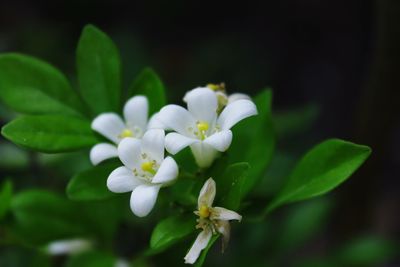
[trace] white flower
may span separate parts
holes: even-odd
[[[149,129],[143,136],[141,140],[130,137],[125,138],[119,143],[118,150],[118,154],[120,159],[124,165],[114,170],[109,176],[107,181],[107,185],[110,191],[117,193],[132,192],[130,202],[130,206],[134,214],[140,217],[148,215],[154,206],[158,195],[159,189],[164,186],[169,185],[178,176],[178,167],[175,161],[169,156],[164,159],[164,143],[165,137],[164,130],[158,129]]]
[[[51,255],[61,255],[72,254],[76,254],[87,251],[91,249],[92,249],[93,245],[91,241],[84,239],[70,239],[66,240],[59,240],[49,243],[46,248],[46,252]]]
[[[154,128],[162,128],[157,122],[154,114],[148,123],[148,99],[144,96],[135,96],[128,100],[124,106],[123,110],[124,118],[124,122],[118,114],[110,112],[108,113],[103,113],[97,116],[93,121],[91,125],[92,129],[105,137],[115,144],[105,143],[101,143],[94,146],[90,152],[90,158],[92,163],[96,165],[105,160],[111,158],[118,156],[116,144],[117,146],[123,138],[128,137],[141,138],[147,129]]]
[[[215,181],[210,177],[203,186],[200,192],[198,200],[198,210],[194,212],[198,216],[196,228],[202,229],[186,256],[184,257],[185,263],[190,264],[195,263],[201,252],[208,244],[213,234],[219,233],[223,235],[223,245],[228,244],[230,233],[230,227],[229,220],[237,220],[241,222],[242,216],[235,212],[221,207],[212,207],[216,192],[216,186]]]
[[[206,88],[208,88],[214,91],[217,97],[218,103],[218,109],[217,109],[220,113],[226,105],[238,100],[243,99],[251,100],[250,96],[247,95],[242,93],[237,93],[229,94],[229,96],[226,92],[225,85],[226,84],[223,83],[219,84],[207,84]],[[184,95],[183,101],[187,103],[187,101],[193,91],[202,87],[199,87],[189,91]]]
[[[220,114],[217,113],[218,105],[216,94],[210,88],[198,88],[191,91],[186,97],[188,110],[176,105],[168,105],[162,108],[158,114],[157,119],[166,127],[175,131],[166,135],[166,148],[169,153],[173,154],[177,153],[189,145],[197,162],[200,167],[207,167],[211,165],[218,153],[226,151],[230,146],[232,139],[232,134],[230,128],[243,119],[257,114],[257,109],[253,102],[249,100],[243,99],[235,101],[224,108]]]

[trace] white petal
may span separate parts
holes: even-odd
[[[236,220],[241,221],[242,218],[243,217],[234,211],[230,210],[220,207],[214,207],[211,215],[211,219],[222,220],[228,221],[229,220]]]
[[[141,159],[140,161],[141,149],[141,141],[135,138],[127,137],[122,140],[118,146],[118,154],[120,159],[125,166],[132,170],[140,167]]]
[[[162,129],[166,130],[167,129],[163,123],[158,119],[158,114],[160,113],[155,113],[149,120],[148,124],[147,125],[147,129]]]
[[[216,225],[217,229],[218,232],[223,235],[222,246],[222,251],[223,253],[229,243],[230,235],[230,225],[229,221],[219,220]]]
[[[75,254],[83,252],[89,250],[93,247],[93,243],[91,241],[84,239],[70,239],[66,240],[60,240],[54,241],[49,244],[46,249],[46,252],[51,255]]]
[[[117,147],[114,145],[106,143],[101,143],[96,145],[91,149],[90,154],[90,159],[93,165],[96,165],[105,160],[111,158],[118,157]]]
[[[209,145],[221,152],[222,152],[226,151],[229,147],[231,143],[232,139],[232,132],[229,130],[223,130],[223,131],[216,133],[210,136],[204,140],[204,143]]]
[[[183,108],[177,105],[168,105],[163,107],[158,114],[157,119],[161,121],[162,124],[166,127],[184,135],[189,136],[193,135],[188,132],[189,128],[195,129],[195,120],[190,112]]]
[[[125,128],[125,125],[121,118],[116,114],[114,113],[102,113],[94,119],[91,125],[91,128],[105,137],[117,144],[118,144],[120,140],[118,137]]]
[[[148,101],[146,97],[144,96],[137,96],[130,98],[126,103],[124,107],[123,112],[126,123],[129,128],[133,128],[135,126],[139,127],[144,131],[146,128],[148,116]]]
[[[198,209],[199,209],[203,206],[212,207],[213,202],[216,194],[216,185],[215,181],[211,178],[209,178],[205,183],[202,188],[199,194],[198,203]]]
[[[155,160],[159,163],[161,163],[164,158],[164,147],[165,135],[164,130],[160,129],[151,129],[146,132],[142,138],[142,153],[147,153],[151,158]]]
[[[133,172],[129,169],[123,166],[114,170],[109,176],[107,180],[107,187],[108,187],[110,191],[117,193],[122,193],[131,191],[139,185],[142,184],[142,181],[134,176]]]
[[[190,145],[194,143],[199,142],[199,140],[192,138],[184,136],[178,133],[168,133],[165,139],[165,147],[168,152],[174,155],[183,149]]]
[[[169,157],[165,158],[158,170],[156,174],[152,179],[152,183],[167,183],[173,181],[178,175],[178,167],[175,161],[175,160],[168,156]]]
[[[160,187],[160,185],[153,185],[143,184],[138,186],[133,190],[130,201],[130,206],[133,213],[139,217],[143,217],[149,214],[153,208],[155,204],[158,194]]]
[[[229,94],[228,100],[228,104],[233,103],[233,102],[238,100],[243,99],[251,100],[250,96],[247,95],[242,93],[234,93],[230,95]]]
[[[215,92],[208,88],[202,87],[204,88],[197,88],[192,90],[186,97],[187,104],[189,112],[193,115],[196,120],[210,123],[214,121],[217,115],[218,102]]]
[[[212,236],[212,232],[209,230],[203,230],[197,237],[192,246],[187,254],[184,258],[186,264],[191,264],[195,263],[199,256],[201,252],[208,244]]]
[[[222,112],[219,117],[217,122],[220,126],[222,130],[227,130],[229,129],[238,122],[250,116],[256,115],[257,113],[257,109],[255,105],[252,101],[243,99],[241,99],[227,105]]]
[[[211,146],[203,142],[196,142],[198,143],[193,143],[190,147],[193,154],[196,162],[198,166],[202,168],[206,168],[210,166],[213,162],[218,154],[217,150]]]

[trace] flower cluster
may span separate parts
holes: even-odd
[[[232,127],[241,120],[257,114],[256,106],[247,95],[241,94],[226,95],[224,84],[217,85],[211,84],[206,87],[200,87],[187,92],[183,99],[187,105],[187,109],[177,105],[167,105],[149,119],[148,112],[148,99],[144,96],[136,96],[127,101],[123,109],[124,120],[118,115],[114,113],[102,113],[92,121],[92,129],[106,138],[113,143],[101,143],[94,146],[90,153],[90,159],[95,165],[109,158],[118,157],[123,165],[112,171],[107,180],[107,186],[110,191],[117,193],[131,192],[130,205],[132,212],[139,217],[143,217],[149,214],[155,205],[159,191],[163,187],[172,185],[179,175],[179,167],[173,158],[165,154],[165,149],[170,155],[174,155],[189,146],[199,168],[203,169],[210,166],[221,152],[225,152],[229,147],[232,141]],[[192,246],[185,258],[185,262],[193,264],[208,243],[212,235],[219,233],[224,237],[224,245],[229,240],[229,220],[241,220],[241,216],[235,212],[219,207],[212,207],[216,191],[216,183],[211,177],[206,182],[200,192],[196,214],[199,218],[196,228],[203,229]]]

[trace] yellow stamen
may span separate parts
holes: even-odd
[[[211,84],[207,84],[207,87],[214,91],[224,91],[225,89],[225,84],[223,83],[218,84],[214,84],[210,83]]]
[[[120,134],[119,136],[120,138],[133,137],[133,133],[132,131],[128,129],[124,129]]]
[[[149,161],[147,162],[143,162],[141,165],[142,170],[150,173],[154,175],[156,174],[156,172],[153,167],[154,165],[154,163]]]
[[[198,122],[197,125],[197,127],[199,131],[199,136],[201,140],[204,140],[206,137],[205,133],[209,128],[209,124],[206,122]]]
[[[205,205],[204,205],[200,207],[199,212],[199,216],[202,218],[206,218],[210,216],[210,209]]]

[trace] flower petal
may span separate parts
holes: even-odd
[[[211,219],[222,220],[228,221],[231,220],[236,220],[241,221],[242,218],[243,217],[234,211],[230,210],[220,207],[213,207],[213,210],[211,215]]]
[[[90,159],[93,165],[96,165],[105,160],[111,158],[118,157],[117,147],[114,145],[107,143],[101,143],[96,145],[91,149],[90,154]]]
[[[218,154],[217,150],[211,146],[203,142],[196,142],[198,143],[193,143],[190,147],[193,154],[196,162],[198,166],[202,168],[206,168],[210,166],[213,162]]]
[[[168,105],[163,107],[158,114],[157,119],[166,127],[173,130],[186,136],[193,136],[195,135],[187,130],[190,128],[195,129],[195,120],[190,112],[183,108],[177,105]]]
[[[222,245],[222,253],[226,249],[230,239],[230,225],[229,221],[225,221],[221,220],[219,221],[216,222],[217,230],[223,236]]]
[[[118,137],[125,128],[125,125],[121,118],[116,114],[114,113],[102,113],[94,119],[91,125],[91,128],[105,137],[117,144],[118,144],[120,140]]]
[[[198,203],[198,208],[199,210],[202,206],[211,207],[212,207],[213,202],[215,197],[216,191],[216,185],[215,181],[211,178],[209,178],[205,183],[202,188],[199,194]]]
[[[219,117],[216,124],[220,125],[221,129],[223,130],[227,130],[229,129],[238,122],[250,116],[256,115],[257,113],[257,109],[255,105],[252,101],[243,99],[241,99],[227,105],[222,112]]]
[[[125,166],[132,170],[140,167],[141,159],[140,161],[141,149],[141,141],[135,138],[127,137],[122,140],[118,146],[118,154],[120,159]]]
[[[142,153],[147,153],[153,159],[160,163],[163,161],[164,157],[164,145],[165,135],[164,130],[160,129],[151,129],[146,132],[142,138]]]
[[[128,100],[124,106],[123,111],[124,117],[128,128],[132,128],[135,126],[139,127],[144,131],[145,131],[147,123],[148,115],[148,99],[144,96],[134,96]]]
[[[212,232],[211,231],[207,229],[208,230],[203,230],[197,237],[192,246],[185,257],[184,258],[186,264],[191,264],[195,263],[199,256],[201,252],[208,244],[212,236]]]
[[[251,100],[250,96],[246,94],[240,93],[233,93],[228,96],[228,104],[232,103],[238,100],[243,99]]]
[[[226,151],[229,147],[231,143],[232,139],[232,132],[229,130],[223,130],[223,131],[216,133],[210,136],[204,140],[204,143],[209,145],[221,152],[222,152]]]
[[[183,149],[190,145],[194,143],[199,142],[199,140],[192,138],[184,136],[178,133],[170,133],[166,135],[165,142],[165,147],[168,152],[174,155]]]
[[[152,179],[152,183],[160,183],[162,184],[170,182],[174,180],[178,175],[178,167],[174,159],[168,156],[163,161],[156,174]]]
[[[167,128],[158,118],[158,114],[160,113],[156,113],[152,116],[151,116],[147,125],[147,129],[162,129],[166,130]]]
[[[134,190],[137,186],[142,184],[141,180],[134,176],[133,172],[127,168],[123,166],[121,166],[114,170],[109,176],[107,180],[107,186],[111,192],[120,193],[128,192]]]
[[[193,115],[196,120],[210,123],[215,121],[215,119],[217,116],[218,101],[215,92],[208,88],[204,87],[201,87],[194,89],[188,93],[185,97],[187,104],[189,112]]]
[[[130,206],[133,213],[139,217],[143,217],[149,214],[153,208],[155,204],[158,194],[159,190],[161,186],[159,185],[153,185],[143,184],[138,186],[133,190],[130,201]]]

